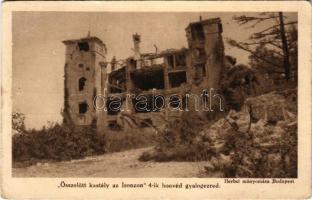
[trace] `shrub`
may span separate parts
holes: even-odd
[[[157,161],[162,162],[174,160],[175,161],[193,161],[206,160],[209,156],[211,154],[210,149],[206,147],[204,143],[198,141],[198,134],[201,130],[205,124],[212,123],[213,119],[210,123],[206,119],[195,112],[186,112],[182,114],[181,118],[168,123],[168,127],[165,131],[161,133],[157,139],[157,144],[156,148],[152,151],[145,152],[140,156],[139,160],[142,161],[154,160]]]
[[[81,127],[66,125],[62,125],[56,124],[50,126],[49,128],[44,127],[40,130],[35,130],[25,131],[20,134],[13,135],[12,144],[13,162],[28,162],[31,164],[39,160],[54,160],[59,161],[82,158],[86,156],[97,154],[101,154],[105,152],[105,140],[104,135],[97,134],[94,127],[87,126],[85,127]]]
[[[12,115],[12,129],[14,133],[21,133],[25,131],[25,114],[18,112],[13,112]]]

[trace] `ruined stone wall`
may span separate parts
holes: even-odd
[[[222,25],[220,21],[221,20],[216,20],[216,21],[212,23],[212,22],[204,25],[205,41],[205,49],[207,56],[206,68],[207,74],[207,86],[216,90],[220,89],[220,84],[221,74],[224,67],[224,47],[221,32],[222,34]]]
[[[101,55],[99,54],[95,56],[94,68],[95,70],[94,85],[95,93],[94,95],[103,96],[104,94],[104,89],[106,88],[107,80],[107,70],[105,62],[105,58],[104,55]],[[95,110],[97,126],[98,127],[98,131],[102,131],[107,125],[107,119],[106,121],[107,112],[104,111],[102,106],[104,102],[99,101],[98,109]],[[93,102],[95,100],[93,95]]]
[[[102,72],[101,67],[99,63],[104,61],[105,59],[104,55],[105,51],[103,45],[95,43],[94,41],[88,41],[89,46],[89,50],[80,50],[78,44],[79,41],[63,41],[66,46],[65,77],[65,103],[66,107],[65,114],[71,123],[73,123],[76,125],[90,125],[93,120],[97,118],[97,113],[94,108],[93,103],[94,96],[101,93],[103,89],[101,84]],[[80,110],[78,105],[85,102],[87,104],[86,113],[81,113],[81,108]],[[83,89],[79,89],[79,80],[83,78],[85,79]]]
[[[154,57],[163,59],[163,63],[143,67],[162,67],[164,79],[164,88],[156,91],[161,91],[165,97],[168,103],[169,97],[174,93],[182,99],[184,94],[190,92],[199,95],[202,89],[208,89],[213,88],[216,92],[220,86],[220,81],[224,63],[224,50],[222,38],[222,26],[219,18],[215,18],[191,23],[186,29],[186,34],[189,46],[189,49],[182,48],[181,50],[170,50],[161,54],[155,54]],[[72,122],[77,125],[89,125],[95,120],[100,131],[108,127],[108,122],[117,119],[118,115],[108,115],[107,111],[100,110],[96,110],[93,105],[94,96],[104,94],[104,89],[107,85],[109,75],[107,74],[105,61],[106,49],[105,45],[96,37],[89,37],[78,40],[72,40],[64,41],[66,48],[65,81],[65,113]],[[132,94],[138,91],[134,83],[131,79],[130,72],[137,70],[138,58],[131,57],[126,59],[125,70],[125,78],[126,90],[122,93]],[[130,110],[126,112],[129,114],[153,119],[154,123],[158,125],[162,121],[155,118],[165,114],[160,112],[142,114],[136,113],[133,106],[129,106]],[[174,69],[169,69],[168,56],[175,56],[180,54],[185,55],[185,60],[186,64],[182,64],[179,57],[180,66],[175,66]],[[175,82],[173,87],[169,74],[185,72],[186,82],[184,78]],[[79,112],[79,103],[86,102],[88,106],[87,112],[83,114]],[[78,91],[79,79],[83,77],[86,79],[85,85],[83,91]],[[183,112],[165,112],[166,117],[177,117]],[[88,42],[88,49],[81,50],[79,45],[83,42]],[[195,100],[189,99],[189,108],[195,108]],[[139,50],[139,41],[135,41],[134,46]],[[173,63],[177,62],[175,57]],[[140,93],[147,93],[147,90]],[[194,39],[194,35],[199,38]],[[108,90],[106,94],[110,95]],[[132,102],[127,103],[132,104]]]
[[[186,28],[186,34],[189,47],[192,53],[193,79],[194,84],[201,85],[207,89],[212,88],[217,90],[220,86],[220,82],[221,74],[223,69],[224,61],[224,49],[222,37],[222,26],[220,18],[215,18],[192,23]]]

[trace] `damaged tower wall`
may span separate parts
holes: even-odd
[[[192,63],[194,71],[193,74],[193,78],[198,78],[199,75],[202,80],[203,84],[206,88],[213,88],[218,91],[220,84],[221,73],[223,69],[224,61],[224,49],[222,37],[222,26],[221,21],[218,17],[213,19],[210,19],[192,23],[186,28],[186,34],[188,42],[189,47],[192,52]]]
[[[224,47],[221,32],[222,34],[222,25],[220,21],[221,20],[217,20],[213,23],[208,23],[208,24],[204,26],[205,40],[205,50],[208,57],[206,65],[208,76],[207,84],[210,88],[214,88],[215,90],[219,90],[220,85],[220,81],[224,64]]]
[[[208,90],[213,89],[213,95],[219,93],[220,85],[222,74],[224,67],[224,49],[222,37],[222,26],[221,21],[218,17],[213,19],[201,20],[197,22],[190,23],[186,30],[186,35],[190,51],[191,51],[191,63],[192,69],[190,73],[192,77],[192,85],[197,87],[192,87],[192,93],[200,93],[204,90]],[[203,101],[207,101],[207,99],[200,99],[200,101],[190,98],[189,97],[188,104],[190,108],[196,108],[202,107]],[[211,102],[212,104],[210,109],[214,110],[214,108],[218,107],[222,108],[221,96],[213,96]]]
[[[101,67],[100,63],[104,63],[106,51],[105,45],[97,38],[93,37],[89,37],[78,40],[67,40],[62,42],[66,45],[65,68],[65,100],[64,112],[65,121],[77,125],[89,125],[105,114],[103,112],[99,113],[96,110],[93,105],[94,96],[102,93],[104,84],[101,80],[102,76],[106,74],[106,67]],[[103,116],[101,120],[104,120]]]

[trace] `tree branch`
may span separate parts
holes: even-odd
[[[258,32],[251,35],[250,38],[251,39],[259,39],[269,36],[274,36],[279,34],[279,30],[278,29],[274,29],[269,32],[265,33],[258,33]]]
[[[246,51],[252,54],[252,55],[258,59],[259,59],[268,63],[269,64],[270,64],[276,67],[283,67],[270,61],[258,55],[247,47],[245,47],[241,44],[237,42],[236,41],[231,39],[227,39],[227,41],[230,45]]]
[[[271,40],[262,40],[264,41],[254,42],[242,42],[240,43],[247,46],[256,45],[262,45],[269,44],[280,49],[281,49],[283,48],[279,45],[273,42],[275,41]],[[277,54],[281,55],[283,54],[281,54],[277,52],[276,52]]]
[[[255,21],[255,24],[254,23],[251,27],[255,26],[257,24],[269,19],[279,18],[278,17],[278,16],[273,15],[266,17],[252,17],[244,15],[240,16],[235,16],[234,15],[233,20],[237,21],[240,25],[246,24],[250,22]]]
[[[275,28],[279,26],[279,24],[275,25],[274,25],[267,28],[263,30],[258,32],[258,33],[262,33],[274,28]],[[299,21],[294,21],[292,22],[286,23],[283,25],[288,25],[297,24],[298,22]]]
[[[280,67],[281,68],[274,67],[276,68],[272,68],[272,66],[262,65],[261,66],[260,70],[261,70],[271,73],[284,73],[284,70]],[[261,59],[255,58],[256,60],[260,60]],[[252,66],[252,63],[251,64]]]

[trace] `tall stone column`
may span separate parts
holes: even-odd
[[[99,132],[103,132],[107,126],[107,112],[108,111],[104,110],[104,106],[106,105],[107,89],[107,63],[103,62],[101,62],[100,65],[101,74],[100,85],[99,99],[100,107],[102,107],[103,109],[98,110],[96,111],[97,115],[97,131]]]
[[[214,88],[217,92],[220,88],[220,82],[224,65],[224,46],[221,33],[222,33],[222,25],[220,19],[216,18],[218,19],[211,20],[204,24],[205,44],[205,50],[207,57],[206,65],[205,66],[207,74],[206,85],[210,88]]]
[[[165,57],[164,62],[163,74],[164,78],[164,89],[169,89],[170,87],[168,72],[168,62],[167,57]]]

